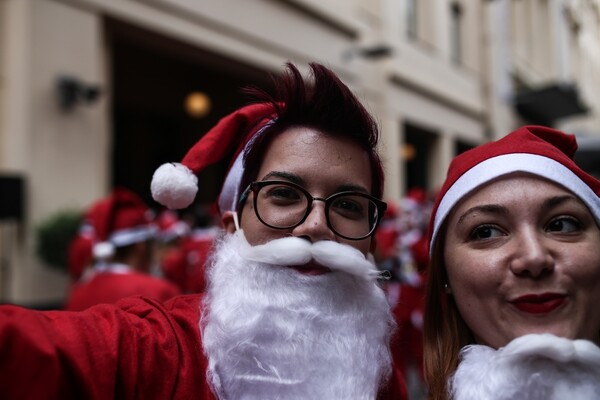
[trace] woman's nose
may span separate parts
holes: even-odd
[[[543,236],[543,233],[535,231],[531,229],[516,238],[516,249],[511,261],[511,269],[516,275],[537,278],[554,270],[554,259],[550,246]]]
[[[292,235],[306,238],[314,243],[320,240],[335,240],[335,235],[328,225],[326,215],[325,204],[321,201],[314,201],[308,215],[302,224],[295,227],[292,232]]]

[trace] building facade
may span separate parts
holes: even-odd
[[[382,153],[387,174],[386,198],[399,199],[410,187],[420,186],[433,191],[442,183],[446,168],[454,154],[507,133],[522,123],[545,123],[582,135],[599,136],[600,0],[61,0],[0,0],[0,179],[14,178],[24,187],[19,215],[0,215],[0,299],[28,305],[61,302],[68,285],[66,275],[47,267],[35,255],[35,227],[41,220],[64,208],[83,208],[118,185],[127,185],[145,198],[152,169],[162,162],[175,160],[217,120],[244,102],[238,87],[248,85],[270,86],[270,74],[279,72],[286,61],[294,62],[306,73],[308,63],[315,60],[332,68],[359,96],[378,119],[382,133]],[[187,96],[201,90],[211,105],[207,115],[191,115],[184,107]],[[210,181],[223,172],[217,168],[203,180],[210,189],[203,200],[210,201],[216,190]],[[2,198],[16,197],[15,193],[6,191]]]

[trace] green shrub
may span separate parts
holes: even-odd
[[[82,218],[82,212],[77,210],[62,210],[51,215],[40,223],[36,228],[36,255],[49,266],[67,272],[67,256],[69,243],[79,230]]]

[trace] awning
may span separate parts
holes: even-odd
[[[555,120],[563,118],[587,113],[588,109],[584,103],[580,100],[578,88],[571,84],[561,84],[555,83],[540,88],[528,89],[520,91],[515,97],[515,108],[522,117],[532,123],[551,125]]]

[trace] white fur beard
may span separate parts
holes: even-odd
[[[496,350],[486,346],[476,345],[465,347],[461,352],[461,361],[456,372],[449,382],[450,398],[456,400],[556,400],[562,399],[577,400],[600,399],[600,348],[590,341],[582,340],[571,340],[557,337],[550,334],[530,334],[515,339],[503,348]]]
[[[209,363],[208,379],[219,399],[375,399],[380,386],[391,374],[391,360],[388,343],[394,324],[384,293],[375,281],[336,271],[318,276],[304,275],[293,269],[249,260],[242,257],[249,246],[241,231],[223,239],[216,248],[208,275],[209,284],[200,325],[203,344]],[[279,254],[290,254],[294,249],[278,249]]]

